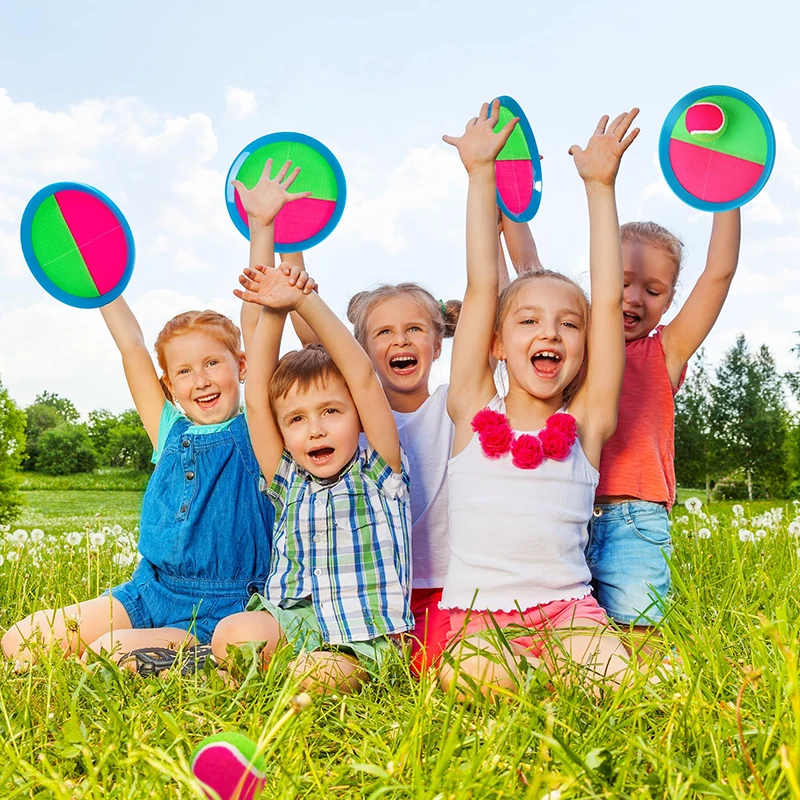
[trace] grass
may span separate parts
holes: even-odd
[[[269,766],[265,798],[421,798],[425,800],[460,800],[468,798],[690,798],[703,795],[725,798],[800,796],[800,673],[798,669],[800,557],[793,518],[800,515],[798,504],[748,503],[736,516],[731,503],[714,505],[693,516],[680,506],[673,512],[675,599],[662,635],[683,659],[683,667],[656,686],[640,678],[617,693],[596,698],[579,685],[552,692],[537,672],[513,696],[461,705],[430,681],[413,682],[398,662],[358,696],[317,699],[299,718],[290,716],[272,737],[296,688],[283,674],[277,659],[265,675],[252,671],[238,689],[227,688],[216,674],[148,681],[98,662],[87,666],[55,656],[19,675],[7,664],[0,666],[0,797],[14,798],[202,798],[188,768],[190,753],[202,738],[221,730],[239,730],[262,742]],[[91,596],[131,573],[132,515],[139,493],[114,492],[106,505],[96,492],[31,489],[23,526],[29,533],[26,543],[0,542],[0,628],[32,610]],[[97,534],[95,550],[87,546],[86,524]],[[33,544],[29,534],[36,522],[45,538]],[[65,534],[83,532],[80,544],[68,544]],[[763,512],[780,506],[782,519]]]

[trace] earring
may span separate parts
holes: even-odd
[[[239,379],[239,383],[242,384],[246,383],[245,382],[245,378],[243,377]]]

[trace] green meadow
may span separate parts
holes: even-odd
[[[743,798],[800,796],[800,675],[798,671],[798,586],[800,582],[800,503],[766,502],[679,506],[673,512],[675,598],[662,632],[672,666],[660,669],[660,682],[639,674],[616,693],[579,685],[552,685],[542,671],[530,671],[515,693],[464,704],[440,690],[434,679],[411,680],[399,658],[358,695],[319,697],[299,716],[289,710],[296,687],[283,673],[284,658],[278,656],[264,674],[244,652],[239,659],[240,685],[230,689],[210,667],[204,674],[144,679],[98,660],[87,664],[53,655],[23,673],[4,663],[0,688],[0,797],[9,798],[203,798],[188,769],[191,752],[204,737],[220,731],[242,731],[259,742],[269,764],[265,798],[422,798],[429,800],[472,798]],[[26,477],[24,514],[0,540],[0,628],[38,608],[58,606],[95,595],[127,577],[135,565],[136,524],[143,486],[134,477],[108,473],[103,479]]]

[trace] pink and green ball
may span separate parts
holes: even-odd
[[[301,167],[301,172],[290,188],[289,193],[312,192],[312,196],[286,204],[275,219],[275,245],[282,245],[305,241],[320,232],[331,219],[336,209],[338,197],[338,187],[335,173],[324,156],[309,145],[294,141],[279,141],[267,144],[257,149],[247,157],[239,169],[236,176],[248,189],[252,189],[261,177],[267,160],[272,159],[270,178],[274,178],[287,160],[292,160],[292,168]],[[236,191],[235,198],[236,207],[242,220],[247,224],[247,216]]]
[[[266,781],[266,763],[263,757],[257,754],[257,745],[245,735],[233,732],[225,732],[208,737],[199,744],[193,753],[190,761],[192,773],[201,785],[209,800],[254,800],[260,796]]]

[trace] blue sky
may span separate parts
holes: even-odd
[[[689,249],[679,299],[686,296],[703,265],[711,217],[681,204],[668,190],[656,162],[657,137],[666,112],[684,93],[705,84],[728,83],[755,95],[773,119],[779,143],[775,172],[764,192],[745,211],[741,265],[729,300],[707,346],[714,362],[742,331],[755,344],[768,343],[783,370],[797,363],[789,351],[800,323],[800,115],[795,41],[800,15],[793,3],[635,3],[513,4],[408,2],[391,9],[377,3],[142,3],[14,4],[0,10],[0,297],[0,376],[16,400],[26,405],[43,389],[69,396],[83,413],[102,406],[117,410],[131,406],[119,361],[97,312],[73,310],[48,298],[29,275],[21,257],[17,226],[26,202],[39,187],[57,180],[79,180],[98,186],[116,201],[133,225],[138,265],[126,295],[141,320],[149,343],[169,316],[187,308],[211,306],[236,316],[237,304],[231,293],[248,247],[229,221],[223,203],[224,176],[232,159],[249,140],[276,130],[299,130],[323,141],[338,155],[348,179],[348,207],[336,233],[307,255],[308,266],[336,311],[343,314],[349,295],[379,281],[420,280],[441,297],[459,297],[464,287],[463,215],[466,183],[456,154],[440,142],[441,133],[458,133],[483,100],[509,93],[525,108],[545,158],[543,206],[532,224],[544,263],[586,281],[588,246],[585,199],[566,149],[574,142],[584,143],[599,116],[639,105],[642,135],[625,158],[617,187],[621,219],[655,219],[683,237]],[[446,354],[434,374],[435,382],[446,381]]]

